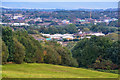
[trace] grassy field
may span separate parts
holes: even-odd
[[[90,70],[79,68],[69,67],[56,65],[46,64],[38,64],[36,63],[28,64],[24,63],[26,64],[11,64],[3,65],[2,67],[2,71],[3,69],[2,74],[3,78],[116,78],[119,76],[116,74],[110,73],[100,72],[92,70]]]

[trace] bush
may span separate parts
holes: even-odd
[[[100,57],[98,57],[96,61],[92,66],[92,68],[98,69],[109,70],[117,69],[119,67],[111,61],[109,60],[102,59],[101,55]]]

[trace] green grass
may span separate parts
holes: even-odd
[[[117,74],[102,72],[91,70],[81,68],[77,68],[71,67],[63,66],[48,64],[40,64],[34,63],[30,64],[24,63],[26,64],[11,64],[3,65],[2,67],[2,71],[3,69],[2,74],[3,78],[117,78],[118,76]]]

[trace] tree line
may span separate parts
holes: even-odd
[[[62,47],[61,45],[54,41],[50,41],[40,42],[36,40],[25,31],[14,31],[14,33],[10,27],[2,27],[2,35],[3,33],[2,40],[2,60],[3,64],[6,64],[7,62],[11,62],[19,64],[26,62],[27,63],[41,63],[54,64],[68,66],[81,67],[97,69],[106,69],[104,70],[118,69],[120,62],[119,64],[120,52],[119,48],[120,46],[120,41],[118,40],[113,40],[108,38],[110,37],[99,37],[93,36],[89,39],[83,39],[76,43],[72,49],[71,50],[71,51],[65,47]]]

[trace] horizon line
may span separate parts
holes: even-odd
[[[94,9],[92,10],[96,9],[94,10],[100,10],[100,9],[104,10],[111,9],[117,9],[118,7],[111,8],[113,7],[109,8],[81,8],[71,9],[59,8],[28,8],[22,7],[24,8],[15,7],[17,8],[9,7],[1,6],[2,8],[11,9],[47,9],[45,10],[50,9],[48,10],[52,9],[56,10],[54,9],[67,10],[73,10],[86,9]]]

